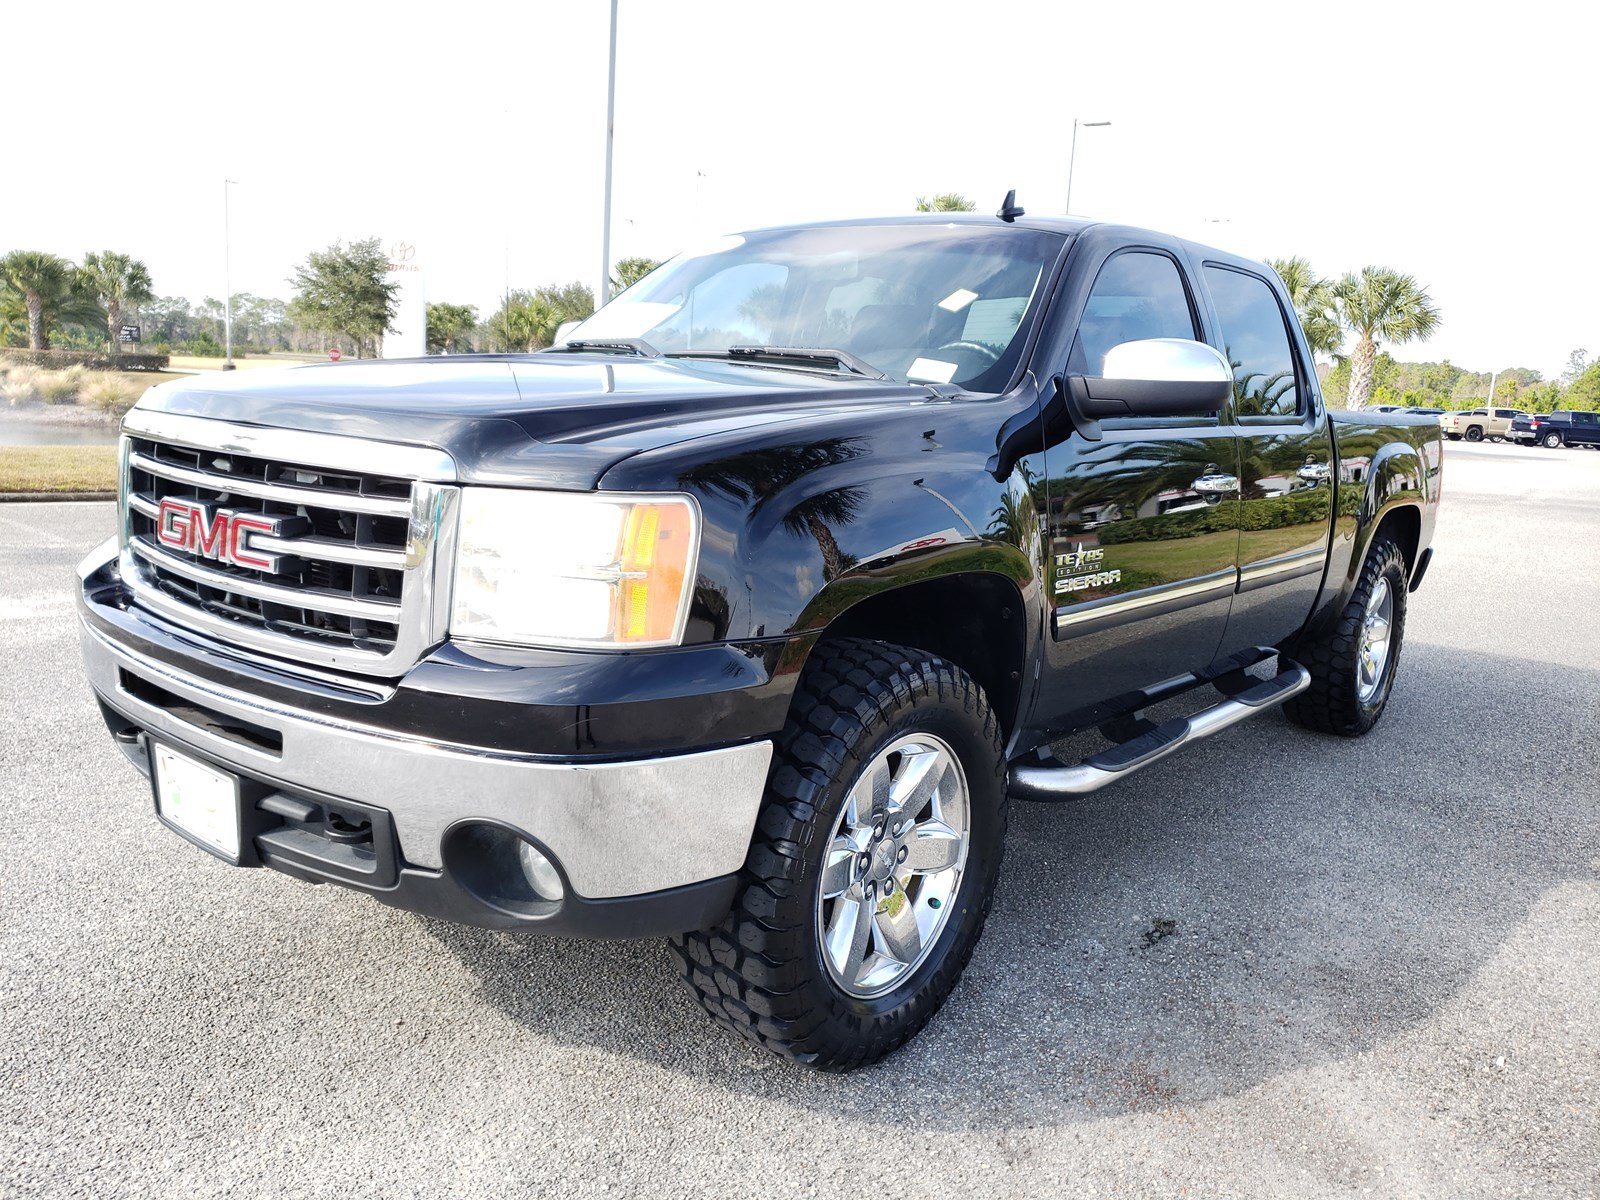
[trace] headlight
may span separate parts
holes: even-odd
[[[466,487],[461,498],[450,628],[454,637],[524,645],[624,648],[675,645],[681,640],[690,602],[699,542],[699,511],[690,497],[565,493]]]

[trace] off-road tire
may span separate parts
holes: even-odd
[[[1396,540],[1381,533],[1370,547],[1358,583],[1336,621],[1320,633],[1300,640],[1293,656],[1313,677],[1308,689],[1285,703],[1285,714],[1296,724],[1314,731],[1348,737],[1361,737],[1375,725],[1385,710],[1397,672],[1404,639],[1408,571],[1406,559]],[[1382,682],[1371,701],[1362,701],[1359,692],[1359,653],[1366,606],[1378,579],[1387,576],[1394,602],[1391,642]]]
[[[1007,818],[1005,768],[1000,725],[983,691],[964,671],[944,659],[918,650],[859,639],[835,639],[817,645],[802,673],[784,729],[776,739],[768,783],[733,908],[718,927],[671,938],[685,982],[714,1021],[743,1038],[797,1062],[830,1071],[847,1071],[883,1058],[919,1032],[946,998],[964,970],[987,917],[1000,864]],[[819,878],[834,823],[856,778],[884,746],[913,731],[938,735],[960,758],[969,790],[969,848],[954,908],[927,958],[888,994],[870,1000],[852,997],[835,984],[824,964],[816,930]]]

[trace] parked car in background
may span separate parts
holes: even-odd
[[[1499,440],[1508,435],[1515,418],[1526,415],[1517,410],[1502,408],[1494,408],[1442,413],[1439,418],[1440,426],[1445,436],[1453,440],[1481,441],[1487,438]]]
[[[1440,408],[1432,407],[1418,407],[1405,410],[1415,415],[1431,415],[1435,416],[1443,414],[1445,410]]]
[[[1564,445],[1600,447],[1600,414],[1592,411],[1557,411],[1549,414],[1518,414],[1506,436],[1509,440],[1553,449]]]

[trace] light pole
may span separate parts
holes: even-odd
[[[611,0],[610,11],[609,54],[603,208],[602,251],[602,267],[597,295],[598,306],[602,306],[609,300],[610,270],[610,251],[614,126],[618,0]]]
[[[1077,136],[1080,125],[1085,128],[1106,127],[1111,125],[1111,121],[1104,121],[1082,122],[1074,117],[1071,147],[1069,158],[1069,171],[1067,185],[1066,214],[1070,216],[1070,211]]]
[[[224,217],[225,239],[224,271],[225,311],[225,359],[222,369],[226,371],[236,369],[231,354],[231,304],[232,300],[231,285],[231,241],[229,200],[230,196],[229,187],[237,185],[237,181],[224,178]]]

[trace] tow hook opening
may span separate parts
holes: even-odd
[[[358,844],[372,841],[372,825],[370,820],[363,818],[352,819],[334,809],[327,809],[323,823],[322,836],[330,841],[342,844]]]

